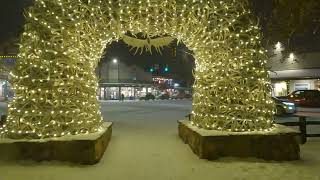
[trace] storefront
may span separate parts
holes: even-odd
[[[0,80],[0,99],[1,101],[5,100],[9,98],[12,98],[14,95],[13,91],[10,84],[7,80]]]
[[[123,94],[125,100],[130,100],[139,99],[140,97],[144,97],[148,93],[150,93],[156,95],[158,91],[157,90],[152,84],[135,84],[125,83],[115,84],[109,83],[105,83],[100,85],[98,97],[102,100],[119,100],[121,95]]]
[[[275,96],[285,96],[294,91],[299,90],[320,90],[320,79],[294,79],[290,80],[273,80],[272,83],[272,89],[273,87],[272,95]]]
[[[273,92],[272,90],[272,95],[276,97],[279,96],[285,96],[287,95],[289,91],[288,90],[288,85],[287,81],[277,81],[275,82],[272,83]]]
[[[268,62],[268,66],[271,67],[270,76],[272,80],[273,96],[285,96],[294,91],[299,90],[320,90],[320,52],[318,51],[303,53],[304,54],[291,53],[289,55],[281,52],[284,51],[279,48],[281,44],[279,42],[274,52],[274,53]],[[272,50],[269,51],[272,52]]]
[[[285,96],[294,91],[299,90],[313,90],[315,89],[320,90],[320,69],[316,68],[312,69],[303,69],[283,70],[270,72],[270,74],[272,81],[273,93],[272,91],[273,96]]]

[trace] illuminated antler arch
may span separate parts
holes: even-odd
[[[35,0],[33,6],[26,11],[27,21],[21,40],[19,59],[15,70],[12,75],[12,80],[15,85],[16,96],[9,106],[8,122],[1,128],[1,133],[13,138],[29,137],[34,138],[41,138],[71,134],[89,133],[98,131],[102,123],[102,119],[96,95],[96,91],[98,84],[94,71],[103,53],[105,46],[113,41],[121,39],[129,41],[126,33],[134,34],[143,33],[148,37],[169,37],[176,38],[186,44],[194,52],[196,61],[192,123],[201,128],[236,131],[267,130],[273,126],[272,117],[273,106],[270,95],[270,84],[265,66],[266,55],[260,44],[260,36],[259,29],[254,22],[254,18],[250,14],[246,0],[226,0],[222,1],[212,0],[148,0],[144,1],[128,0]],[[164,45],[165,41],[154,41],[153,45],[158,47]]]

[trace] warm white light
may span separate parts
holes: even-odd
[[[276,46],[275,44],[276,50],[280,50],[282,46],[280,42],[277,42]]]
[[[294,60],[295,57],[293,53],[289,53],[291,54],[289,56],[290,60]]]
[[[95,96],[98,83],[93,71],[104,53],[104,49],[114,41],[122,40],[134,49],[136,53],[142,53],[143,49],[160,51],[162,47],[171,43],[173,38],[177,38],[178,42],[184,42],[187,47],[194,52],[196,68],[194,72],[195,77],[192,120],[195,126],[208,129],[239,131],[269,130],[272,126],[273,110],[269,89],[270,82],[265,71],[268,56],[261,46],[259,28],[251,18],[250,11],[246,9],[246,3],[239,1],[205,1],[187,0],[176,2],[176,0],[153,0],[154,8],[149,1],[138,0],[138,5],[127,0],[119,0],[117,6],[110,0],[106,3],[100,0],[85,3],[81,1],[47,0],[36,0],[34,8],[29,10],[27,20],[31,25],[22,35],[19,56],[21,60],[15,71],[20,73],[15,74],[11,73],[17,91],[15,99],[11,102],[8,117],[7,126],[0,126],[0,134],[9,132],[18,138],[33,138],[37,135],[42,138],[95,132],[101,130],[102,119],[99,105]],[[46,71],[47,77],[40,74],[31,76],[31,72],[24,69],[38,69]],[[134,38],[137,32],[141,32],[149,38]],[[119,66],[120,60],[112,58],[110,63]],[[55,85],[49,90],[42,88],[48,83]],[[53,61],[63,56],[69,61]],[[44,27],[40,29],[31,24],[35,22]],[[55,6],[60,8],[45,7],[49,3]],[[124,32],[132,32],[132,36],[126,36]],[[36,105],[31,107],[23,105],[30,103]],[[64,97],[72,95],[72,101]],[[47,13],[33,13],[41,10]],[[280,42],[277,46],[282,51]],[[92,16],[87,18],[88,12]],[[72,43],[72,47],[65,47]],[[181,86],[175,83],[175,87]],[[20,132],[19,136],[14,135]]]
[[[279,83],[275,83],[274,86],[274,92],[275,94],[273,95],[277,96],[280,96],[285,94],[287,90],[287,83],[285,82],[277,82]]]

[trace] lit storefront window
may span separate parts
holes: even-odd
[[[294,83],[294,90],[309,90],[310,88],[310,83],[306,83],[308,82],[304,83]]]
[[[287,83],[284,81],[282,82],[280,82],[274,83],[273,94],[273,96],[286,96],[288,91],[287,87]]]
[[[6,99],[8,98],[12,98],[14,95],[13,91],[10,84],[7,80],[0,80],[0,86],[1,84],[0,91],[0,100]]]
[[[166,84],[170,86],[174,85],[173,84],[173,79],[169,79],[165,78],[155,77],[154,79],[153,77],[153,82],[155,82],[157,84]]]
[[[100,87],[99,91],[98,92],[99,99],[104,100],[119,100],[119,98],[122,94],[123,95],[125,100],[131,100],[138,99],[141,97],[147,96],[146,95],[147,93],[151,93],[155,95],[158,93],[157,89],[152,87]]]
[[[122,87],[121,90],[121,94],[123,94],[125,99],[129,99],[131,100],[135,99],[135,88],[133,87]]]

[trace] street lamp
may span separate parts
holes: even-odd
[[[120,102],[122,97],[121,96],[121,92],[120,79],[119,74],[120,76],[119,68],[119,64],[118,59],[115,58],[112,60],[113,64],[117,64],[117,82],[119,85],[119,92],[118,90],[119,96],[118,94],[119,97]]]
[[[280,42],[277,42],[276,46],[275,44],[275,52],[278,53],[282,53],[280,52],[284,50],[284,49],[281,43]]]
[[[114,65],[115,63],[117,66],[117,74],[118,74],[117,76],[118,84],[120,79],[119,78],[119,66],[118,59],[114,58],[112,61]]]
[[[277,42],[276,46],[275,44],[276,50],[280,50],[282,46],[280,42]]]
[[[289,57],[291,61],[293,61],[295,57],[296,56],[292,53],[290,53]]]

